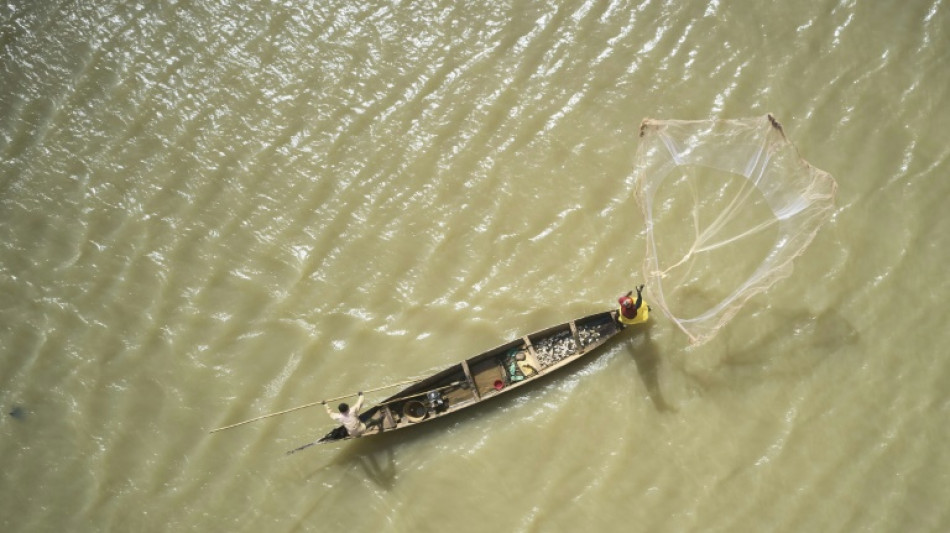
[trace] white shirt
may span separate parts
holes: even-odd
[[[360,395],[356,405],[352,407],[345,413],[334,412],[330,410],[329,406],[325,406],[330,417],[343,424],[350,436],[357,437],[367,430],[365,424],[359,419],[358,415],[363,403],[363,396]]]

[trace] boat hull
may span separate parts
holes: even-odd
[[[366,408],[360,417],[368,429],[359,437],[350,437],[343,426],[338,426],[315,443],[322,444],[362,438],[416,426],[454,413],[512,391],[528,383],[533,382],[596,351],[625,328],[617,320],[617,311],[607,311],[572,320],[513,340],[446,368],[403,389],[375,405]]]

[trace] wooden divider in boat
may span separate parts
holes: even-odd
[[[413,426],[442,417],[513,390],[527,383],[541,378],[593,352],[624,329],[617,322],[617,311],[607,311],[583,317],[524,336],[460,362],[414,384],[364,410],[360,417],[367,427],[364,437]],[[325,443],[352,439],[340,425],[316,443]]]

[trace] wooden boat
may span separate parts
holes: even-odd
[[[625,328],[617,322],[617,311],[608,311],[590,315],[539,331],[509,342],[463,361],[409,386],[375,405],[363,410],[359,417],[367,427],[361,438],[415,426],[453,413],[504,394],[543,377],[595,351]],[[341,424],[317,441],[289,453],[317,444],[329,443],[353,439]]]

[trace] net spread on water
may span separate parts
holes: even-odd
[[[831,175],[808,164],[785,135],[780,124],[770,115],[750,119],[687,121],[647,119],[642,122],[635,169],[636,197],[645,219],[647,248],[643,272],[650,295],[650,304],[662,310],[696,345],[710,339],[749,299],[791,274],[793,259],[802,254],[833,211],[836,184]]]

